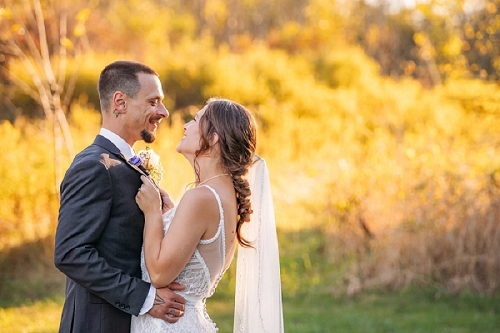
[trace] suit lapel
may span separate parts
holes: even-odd
[[[149,173],[144,166],[140,165],[138,167],[142,172],[148,176],[149,176]]]
[[[120,158],[126,161],[126,163],[140,173],[146,176],[149,176],[149,172],[141,165],[137,166],[129,162],[131,161],[127,160],[125,156],[120,152],[119,154]]]
[[[97,145],[107,150],[112,154],[118,158],[122,160],[128,165],[141,174],[147,176],[149,176],[149,172],[141,165],[137,166],[129,162],[129,161],[119,150],[113,143],[106,138],[100,135],[97,135],[96,139],[95,139],[93,144]]]

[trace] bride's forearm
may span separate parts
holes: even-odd
[[[163,225],[163,221],[161,211],[145,214],[145,224],[143,238],[144,236],[144,253],[145,261],[147,268],[149,272],[156,272],[161,251],[161,246],[164,235]]]
[[[145,262],[151,282],[157,288],[165,287],[170,284],[182,271],[189,261],[202,237],[207,229],[203,215],[205,211],[203,206],[200,208],[195,199],[189,197],[194,194],[188,191],[183,197],[176,210],[169,225],[168,232],[164,234],[163,225],[163,220],[159,209],[145,210],[144,248]]]

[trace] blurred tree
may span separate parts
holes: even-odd
[[[498,80],[500,71],[500,13],[500,0],[433,0],[417,2],[416,8],[400,8],[394,12],[389,0],[381,0],[377,2],[361,0],[350,3],[348,7],[349,19],[346,23],[346,38],[353,44],[360,43],[364,50],[380,64],[382,74],[394,76],[410,75],[418,79],[426,86],[434,86],[449,78],[475,77],[487,80]]]
[[[481,6],[476,9],[471,8],[471,12],[467,15],[462,23],[463,45],[463,53],[468,61],[467,65],[472,76],[484,79],[496,80],[500,79],[500,0],[490,0],[488,1],[483,1]]]
[[[55,186],[56,194],[59,190],[59,185],[62,178],[61,166],[62,148],[64,141],[67,154],[71,157],[75,154],[73,144],[66,116],[74,87],[77,71],[76,64],[70,79],[66,80],[68,60],[72,59],[78,65],[82,50],[82,41],[85,35],[85,23],[90,11],[74,3],[70,8],[66,0],[24,0],[20,1],[0,0],[0,70],[2,74],[3,81],[7,83],[7,88],[15,86],[41,106],[45,116],[52,130],[54,146]]]
[[[187,12],[195,18],[198,27],[197,31],[198,35],[207,35],[212,36],[216,45],[225,44],[229,46],[231,50],[238,50],[248,44],[248,42],[261,41],[266,41],[273,31],[279,31],[284,28],[287,23],[294,22],[300,26],[304,26],[306,22],[306,9],[312,1],[308,0],[278,0],[274,1],[258,0],[227,0],[229,1],[215,0],[210,1],[202,0],[186,0],[184,4],[183,12]]]
[[[436,64],[436,50],[433,44],[433,40],[429,38],[422,26],[422,16],[417,9],[399,8],[395,12],[389,0],[381,0],[375,3],[361,0],[351,3],[348,11],[349,19],[346,23],[346,39],[352,44],[360,44],[368,55],[379,63],[381,74],[394,77],[412,76],[418,79],[426,86],[431,86],[442,83]],[[435,19],[432,23],[438,22]]]
[[[433,45],[433,57],[442,78],[454,78],[473,77],[485,80],[498,80],[500,72],[500,49],[499,45],[500,29],[500,15],[498,11],[500,7],[500,0],[481,0],[477,1],[459,0],[434,0],[418,5],[415,12],[421,17],[415,22],[418,32],[415,36],[421,43],[420,48],[425,49],[426,45]]]
[[[388,11],[390,7],[387,1],[382,2],[376,6],[370,6],[362,1],[357,3],[356,7],[352,9],[354,22],[350,24],[357,24],[357,34],[356,39],[352,42],[361,44],[369,56],[377,60],[381,67],[382,74],[394,76],[395,77],[403,75],[412,74],[411,66],[417,62],[417,58],[416,45],[413,39],[415,28],[409,22],[411,15],[410,11],[405,9],[400,10],[397,15],[390,15]],[[357,20],[362,20],[358,24]]]

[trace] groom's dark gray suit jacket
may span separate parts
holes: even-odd
[[[134,200],[141,183],[140,177],[142,171],[128,163],[115,145],[99,134],[92,144],[76,156],[61,185],[61,202],[55,242],[55,265],[67,276],[66,287],[66,295],[59,332],[104,333],[130,333],[131,315],[138,314],[147,296],[150,285],[141,280],[140,260],[144,222],[144,216]]]

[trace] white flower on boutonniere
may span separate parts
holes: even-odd
[[[158,185],[163,177],[164,170],[160,161],[160,156],[153,151],[154,150],[146,146],[146,150],[139,150],[138,155],[142,161],[142,166],[147,170],[150,175],[151,179]]]

